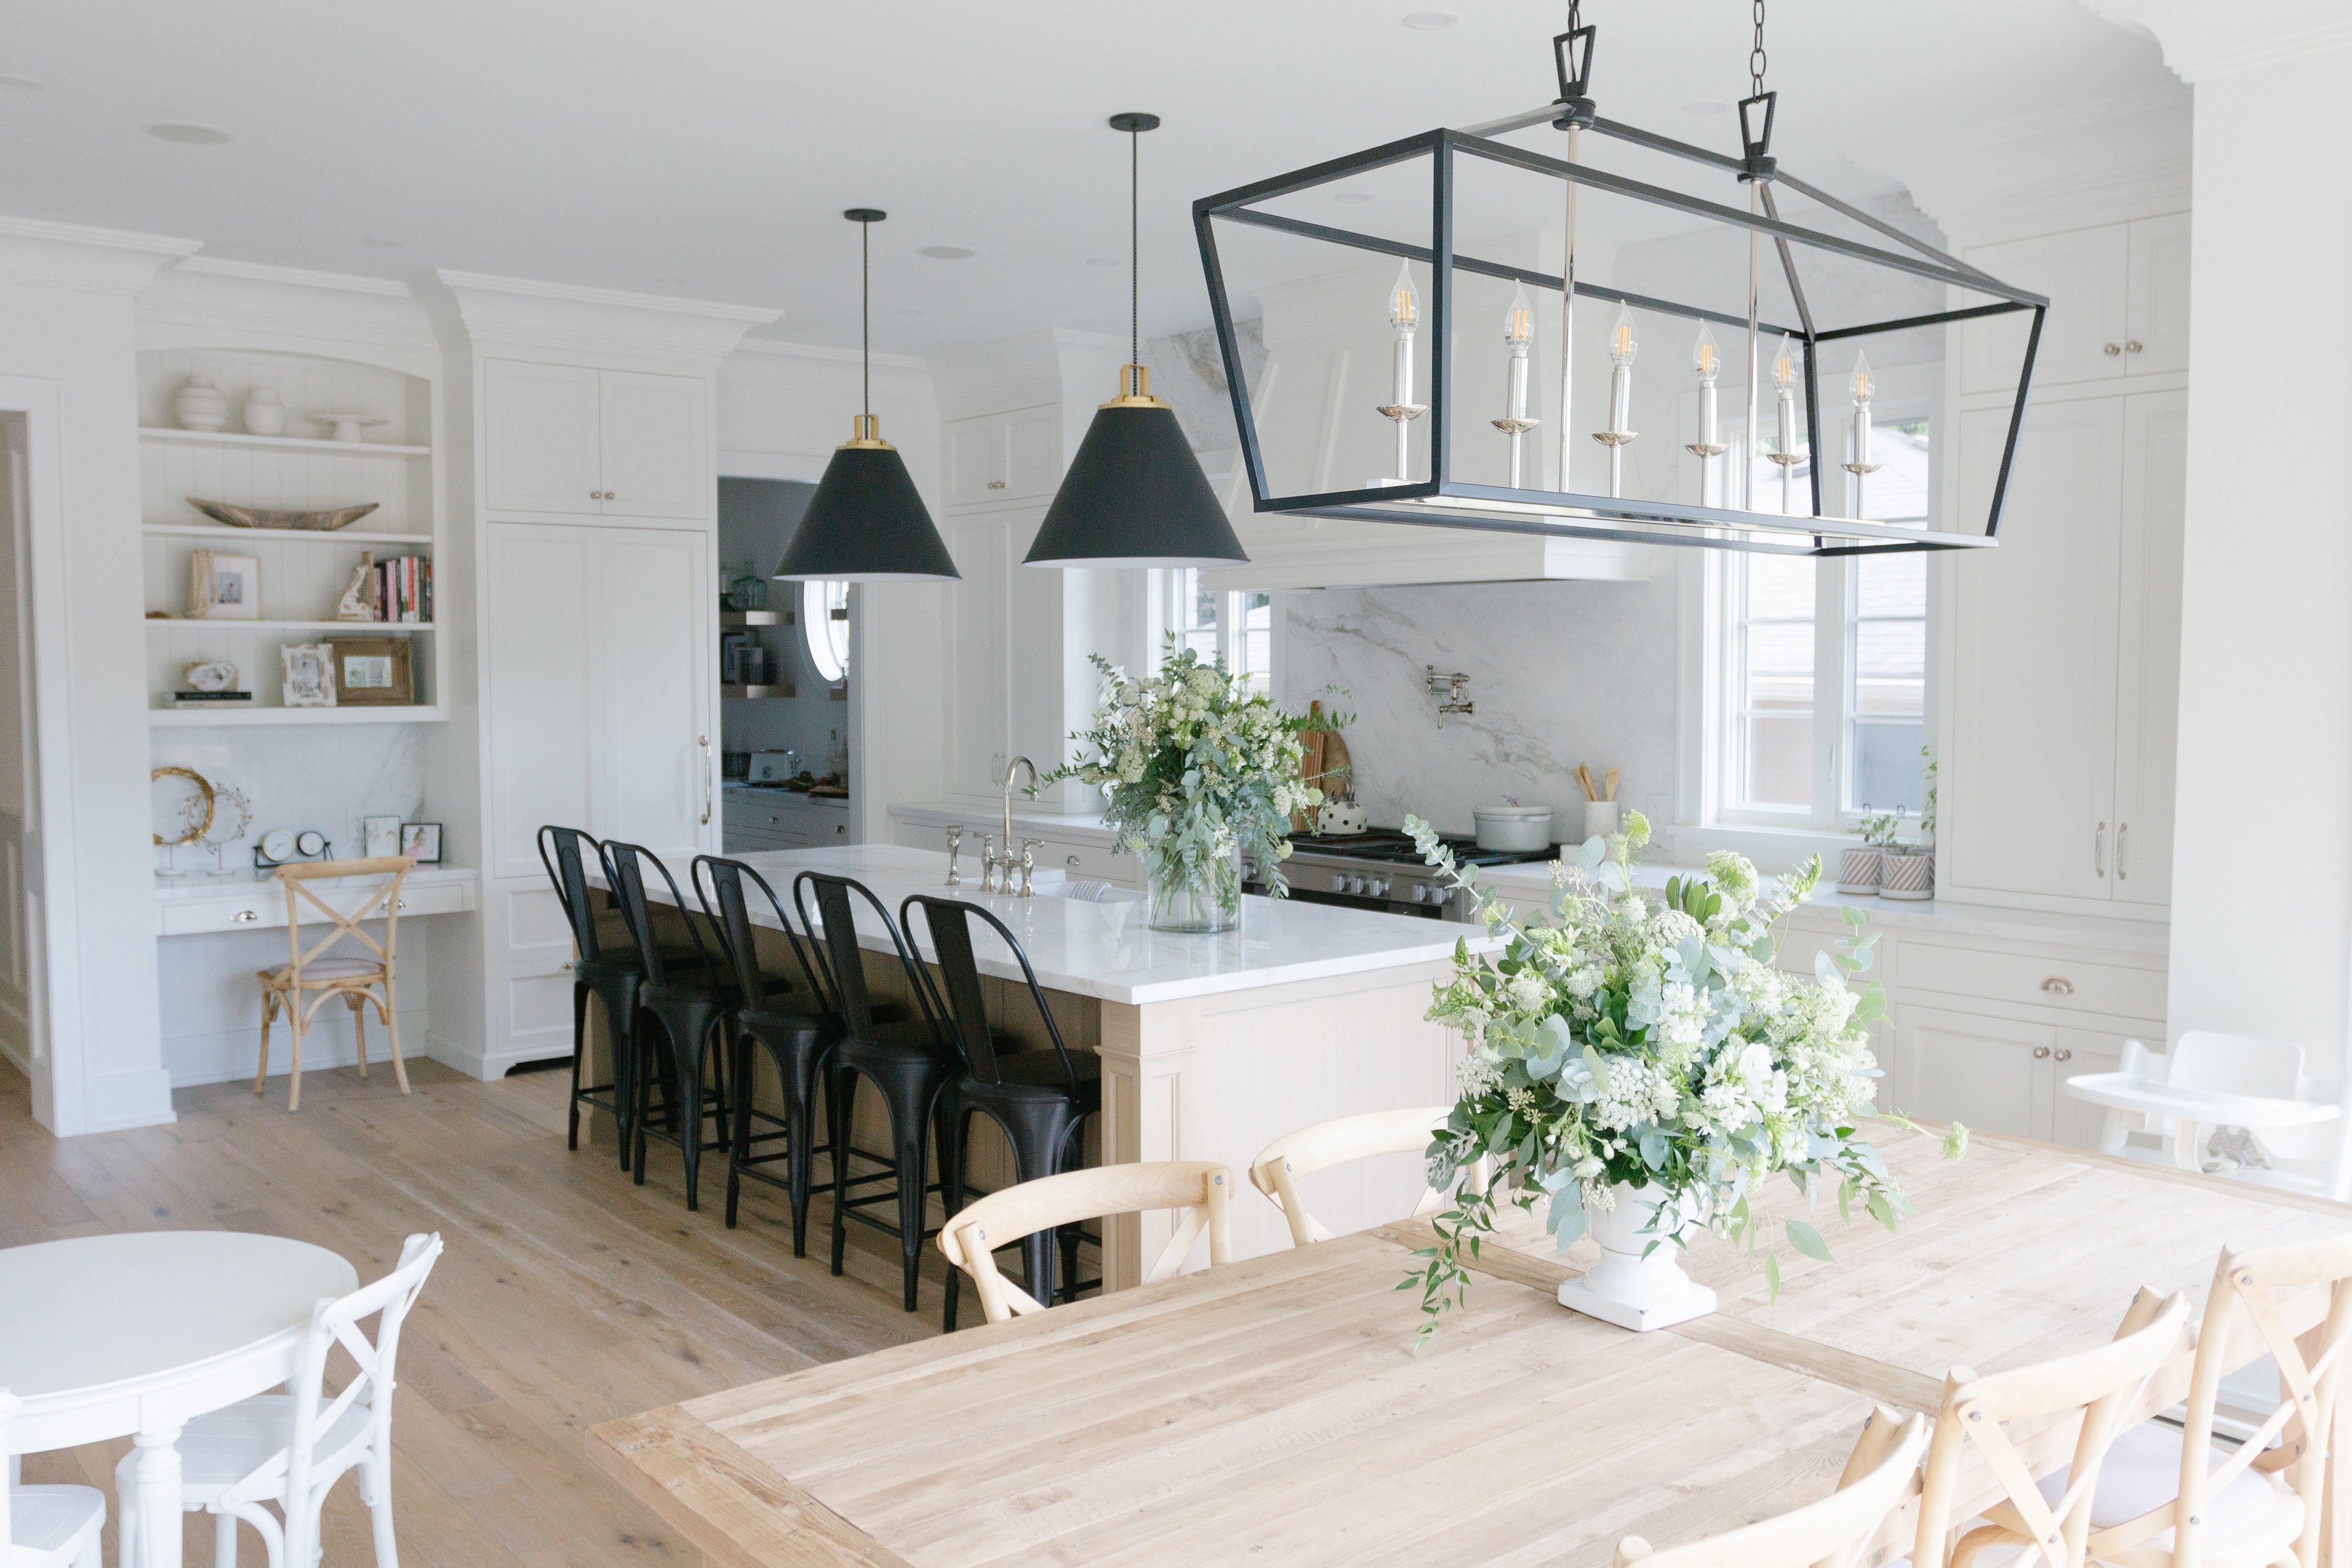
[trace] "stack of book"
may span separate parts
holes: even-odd
[[[374,565],[376,621],[398,623],[431,623],[433,616],[432,561],[430,555],[389,558]]]
[[[173,694],[173,706],[179,708],[199,708],[215,709],[253,706],[254,695],[251,691],[235,690],[204,691],[181,690]]]

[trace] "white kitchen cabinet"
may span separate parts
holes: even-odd
[[[944,518],[941,531],[962,580],[948,585],[944,708],[948,730],[948,787],[951,794],[984,796],[1000,789],[1006,761],[1012,755],[1010,699],[1013,668],[1010,590],[1013,573],[1023,570],[1013,547],[1018,522],[999,513]],[[1037,518],[1022,533],[1021,550],[1024,553]]]
[[[1964,259],[2005,281],[2047,295],[2052,302],[2037,353],[2033,379],[2037,388],[2121,380],[2187,370],[2189,217],[2177,214],[1969,248]],[[1967,323],[1959,331],[1962,394],[2003,391],[2014,385],[2031,317],[2015,313]]]
[[[950,421],[945,425],[946,506],[970,506],[1051,496],[1061,474],[1058,405],[1047,405]]]
[[[729,854],[770,850],[794,849],[849,843],[848,815],[845,807],[822,805],[788,793],[760,790],[730,790],[723,805],[724,849]]]
[[[2122,547],[2120,560],[2115,808],[2117,834],[2115,848],[2113,897],[2116,902],[2168,908],[2174,824],[2185,512],[2187,393],[2172,392],[2126,397]]]
[[[1938,1122],[1958,1121],[1975,1131],[2037,1139],[2086,1148],[2095,1147],[2104,1114],[2064,1095],[2059,1087],[2070,1077],[2116,1069],[2123,1037],[2091,1029],[1911,1005],[1904,1007],[1896,1029],[1898,1059],[1905,1065],[1895,1095],[1903,1111]]]
[[[706,378],[488,358],[484,360],[486,493],[489,510],[695,521],[713,515],[709,383]]]

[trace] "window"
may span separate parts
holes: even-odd
[[[1836,830],[1870,813],[1921,809],[1927,653],[1927,556],[1908,553],[1884,557],[1811,559],[1746,553],[1724,558],[1723,773],[1718,815],[1727,822]],[[1917,419],[1879,426],[1872,454],[1885,462],[1871,479],[1871,512],[1892,522],[1926,518],[1929,493],[1928,422]],[[1752,483],[1759,505],[1778,510],[1780,468],[1759,459]],[[1810,508],[1810,475],[1801,463],[1790,474],[1794,512]]]
[[[1271,693],[1273,620],[1270,595],[1261,592],[1222,592],[1204,587],[1198,568],[1155,572],[1160,596],[1160,628],[1175,635],[1179,647],[1192,648],[1206,660],[1222,657],[1230,671],[1245,678],[1254,692]],[[1157,661],[1157,645],[1151,657]]]
[[[802,585],[801,614],[804,640],[812,663],[822,679],[834,684],[845,680],[849,662],[850,629],[846,582],[806,581]]]

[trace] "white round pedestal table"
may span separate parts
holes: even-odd
[[[138,1449],[144,1568],[181,1568],[179,1434],[186,1420],[275,1387],[291,1375],[317,1300],[348,1295],[359,1283],[352,1264],[325,1248],[281,1237],[215,1231],[154,1231],[79,1238],[0,1250],[0,1384],[24,1401],[7,1433],[8,1456],[75,1447],[131,1434]]]

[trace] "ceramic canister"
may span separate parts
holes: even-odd
[[[243,418],[246,431],[256,436],[274,437],[283,435],[287,419],[286,411],[275,390],[257,387],[249,393],[244,406]]]
[[[210,376],[194,375],[177,393],[174,402],[174,415],[183,428],[202,431],[219,431],[226,426],[228,411],[227,399]]]

